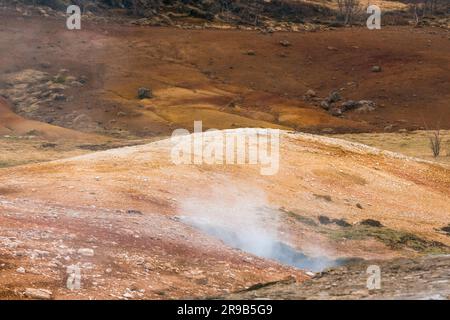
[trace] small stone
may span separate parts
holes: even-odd
[[[340,92],[334,91],[332,92],[331,92],[328,98],[328,102],[330,103],[334,103],[340,101],[341,99],[341,97],[339,93]]]
[[[26,296],[33,299],[47,300],[51,299],[52,295],[52,291],[44,289],[41,289],[27,288],[25,292],[25,296]]]
[[[281,42],[280,40],[280,45],[282,45],[284,47],[290,47],[291,45],[291,43],[290,42],[286,40],[282,40]]]
[[[129,209],[131,210],[127,210],[127,213],[131,215],[143,215],[143,213],[141,211],[137,210]]]
[[[376,72],[377,73],[382,71],[382,68],[380,66],[376,65],[372,67],[372,72]]]
[[[83,85],[83,83],[79,81],[72,81],[70,84],[70,86],[75,87],[82,87]]]
[[[355,109],[359,106],[359,103],[355,101],[351,100],[342,103],[341,108],[343,112]]]
[[[52,94],[51,97],[53,100],[58,101],[65,101],[66,99],[65,95],[63,94]]]
[[[85,256],[94,256],[94,250],[89,248],[82,248],[78,250],[78,254]]]
[[[151,89],[143,87],[142,87],[138,89],[138,98],[141,99],[149,99],[153,97],[153,95]]]
[[[313,98],[317,96],[317,94],[314,90],[310,89],[306,92],[305,96],[309,98]]]
[[[320,103],[320,107],[325,110],[329,110],[330,108],[330,104],[326,101],[325,100]]]
[[[21,267],[20,267],[16,269],[16,272],[19,273],[24,274],[26,272],[25,268]]]
[[[342,113],[342,109],[338,108],[334,107],[336,108],[331,108],[330,110],[330,114],[333,116],[340,117],[338,116],[342,116],[343,112]]]

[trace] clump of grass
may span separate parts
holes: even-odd
[[[300,215],[292,211],[287,210],[283,208],[279,209],[286,214],[290,217],[303,224],[314,227],[318,226],[314,219]]]
[[[411,249],[420,253],[435,254],[450,253],[450,248],[441,242],[426,240],[408,232],[395,230],[385,227],[374,227],[363,225],[356,225],[351,228],[340,229],[338,230],[330,230],[326,231],[333,240],[340,240],[344,239],[353,240],[362,240],[372,238],[379,240],[387,246],[393,249],[404,249],[406,248]]]
[[[343,219],[331,219],[325,216],[318,217],[320,224],[313,218],[303,216],[293,211],[287,210],[284,208],[280,208],[281,211],[291,218],[301,223],[311,227],[316,231],[326,236],[332,240],[337,241],[345,239],[359,241],[373,238],[383,243],[388,247],[395,250],[410,249],[422,254],[445,254],[450,253],[450,247],[438,241],[427,240],[408,232],[404,231],[391,229],[382,225],[379,221],[371,219],[362,220],[359,224],[350,224]],[[450,235],[450,225],[440,229]],[[332,227],[328,227],[331,225],[336,225],[341,228]],[[326,217],[327,223],[323,223]]]
[[[332,202],[332,199],[330,195],[326,195],[314,194],[314,195],[317,199],[321,199],[326,201],[328,202]]]
[[[441,228],[441,231],[445,232],[449,237],[450,235],[450,223],[449,225]]]
[[[11,163],[4,161],[0,161],[0,168],[10,167],[11,165]]]
[[[441,151],[442,138],[440,134],[440,130],[436,130],[430,138],[430,147],[432,151],[434,157],[436,158],[440,155]]]
[[[62,75],[59,75],[55,77],[53,81],[54,83],[63,84],[66,82],[66,77]]]

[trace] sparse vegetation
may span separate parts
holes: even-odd
[[[430,138],[430,147],[434,157],[436,157],[435,158],[439,156],[441,152],[441,148],[442,138],[440,132],[440,130],[435,130]]]
[[[286,214],[290,217],[294,219],[303,224],[315,227],[317,225],[316,221],[312,218],[303,216],[296,213],[292,211],[287,210],[283,208],[280,208],[280,211],[284,212]]]
[[[315,197],[318,199],[324,200],[328,202],[332,202],[332,197],[329,195],[314,194],[314,198]]]
[[[295,212],[282,209],[280,210],[285,213],[290,217],[301,223],[313,228],[318,232],[325,235],[334,241],[340,241],[344,239],[348,240],[359,241],[373,238],[383,243],[390,248],[394,250],[411,249],[422,254],[437,254],[450,253],[450,247],[440,242],[431,240],[427,240],[408,232],[400,230],[396,230],[383,226],[379,221],[372,219],[365,219],[354,225],[350,224],[343,219],[332,219],[326,216],[322,215],[318,217],[319,224],[312,218],[303,216]],[[442,231],[447,232],[450,236],[450,225],[441,229]],[[333,224],[341,228],[330,227]]]
[[[351,228],[344,228],[336,230],[322,230],[322,232],[329,235],[332,240],[340,240],[344,239],[351,240],[362,240],[370,238],[374,238],[380,241],[392,249],[397,250],[405,248],[411,249],[420,253],[427,254],[437,254],[450,253],[450,248],[441,242],[427,240],[415,235],[414,234],[399,230],[395,230],[385,227],[374,227],[363,225],[355,225]]]
[[[339,9],[339,13],[338,18],[343,21],[344,24],[349,25],[347,24],[352,24],[356,16],[357,15],[361,13],[361,8],[360,1],[358,0],[337,0],[338,7]]]

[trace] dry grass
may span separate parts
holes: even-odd
[[[0,168],[4,167],[8,167],[32,163],[42,162],[65,158],[85,154],[89,152],[86,150],[78,149],[74,143],[59,143],[55,146],[46,146],[48,141],[36,138],[18,137],[10,136],[12,137],[0,137]]]
[[[62,140],[49,142],[47,140],[31,136],[0,136],[0,168],[12,167],[26,164],[46,162],[61,159],[73,157],[97,151],[115,148],[124,146],[148,143],[153,139],[144,140],[124,141],[112,141],[99,144],[94,142],[90,143],[87,140],[85,144],[78,141]]]
[[[397,152],[410,156],[424,159],[437,161],[441,163],[450,164],[450,130],[442,130],[441,133],[442,143],[440,156],[435,158],[430,148],[430,138],[434,133],[431,131],[419,131],[400,133],[373,133],[351,134],[347,134],[333,135],[333,137],[360,143],[386,150]]]

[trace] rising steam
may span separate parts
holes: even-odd
[[[223,185],[217,185],[204,194],[183,200],[180,205],[179,212],[181,220],[208,234],[221,240],[227,245],[261,257],[274,260],[284,264],[307,270],[318,271],[337,263],[324,257],[314,258],[309,257],[282,241],[279,236],[280,224],[279,210],[271,209],[266,200],[264,192],[255,188],[242,188],[227,183]]]

